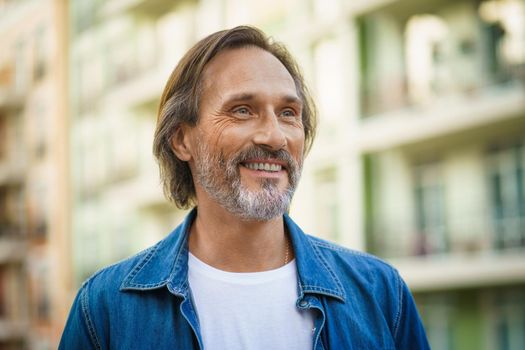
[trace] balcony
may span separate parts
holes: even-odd
[[[524,22],[523,8],[514,10],[509,2],[482,1],[476,8],[468,1],[427,1],[401,0],[385,2],[385,6],[374,9],[358,18],[361,58],[361,86],[360,90],[362,125],[359,147],[365,152],[371,152],[489,124],[502,118],[512,118],[523,115],[525,108],[525,49],[512,21]],[[507,15],[513,11],[514,16]]]
[[[10,344],[14,344],[18,345],[18,343],[26,339],[29,329],[28,323],[22,321],[0,320],[0,345],[5,345],[5,343]]]
[[[525,283],[525,250],[520,252],[500,253],[496,252],[484,254],[454,254],[439,256],[398,258],[389,260],[400,272],[412,291],[419,292],[482,287],[491,287]]]
[[[464,132],[476,128],[491,127],[498,124],[524,116],[525,106],[525,86],[517,83],[504,86],[499,86],[487,88],[472,96],[463,96],[459,95],[423,106],[406,107],[376,115],[372,117],[361,120],[359,129],[357,143],[358,147],[362,153],[370,153],[405,145],[413,144],[427,140]]]
[[[142,68],[131,69],[134,73],[130,75],[122,75],[120,79],[116,80],[111,88],[103,100],[105,106],[117,106],[131,108],[147,106],[148,109],[154,110],[159,101],[162,90],[166,81],[166,74],[160,70],[153,66]],[[127,78],[121,78],[125,76]]]
[[[525,218],[518,216],[495,220],[480,216],[459,220],[449,220],[448,224],[442,227],[438,236],[414,231],[407,225],[392,225],[396,230],[384,228],[373,235],[373,253],[384,257],[398,269],[413,291],[432,291],[525,283]],[[437,244],[435,238],[441,238],[445,244]]]
[[[14,92],[4,87],[0,87],[0,114],[13,114],[17,112],[22,109],[24,104],[24,100],[23,95]]]
[[[24,181],[26,166],[23,162],[14,162],[0,159],[0,186],[5,185],[18,185],[23,183]]]
[[[22,262],[26,254],[26,250],[25,243],[18,239],[8,238],[4,238],[4,234],[3,231],[0,235],[0,264],[18,263]],[[9,237],[13,237],[10,234]]]
[[[491,218],[489,214],[459,219],[447,218],[445,222],[440,225],[427,226],[425,230],[417,230],[411,225],[399,223],[377,224],[377,228],[373,232],[370,243],[372,252],[377,255],[394,259],[409,257],[425,256],[460,255],[513,254],[513,252],[525,252],[525,216],[514,215],[499,219]]]
[[[10,115],[8,114],[13,114],[22,109],[24,102],[24,94],[22,90],[16,88],[14,82],[15,74],[14,65],[10,64],[5,64],[0,67],[0,116],[3,114]]]
[[[74,103],[80,115],[87,116],[91,114],[96,115],[99,110],[118,108],[129,109],[139,106],[151,104],[155,105],[162,91],[168,73],[159,69],[161,59],[163,55],[163,47],[159,44],[158,34],[154,25],[145,24],[136,28],[126,27],[116,34],[103,45],[91,48],[92,51],[85,53],[83,59],[79,58],[76,73],[78,77],[78,86]],[[100,55],[100,50],[105,50],[105,56]],[[90,78],[95,75],[97,79]]]

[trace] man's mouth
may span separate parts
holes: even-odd
[[[254,170],[272,172],[277,172],[281,171],[284,167],[280,164],[264,162],[243,162],[242,165],[249,169]]]

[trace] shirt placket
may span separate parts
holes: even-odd
[[[321,304],[317,298],[313,296],[304,296],[296,305],[299,310],[316,310],[315,315],[314,326],[312,330],[313,342],[313,350],[324,350],[325,348],[322,342],[321,333],[325,324],[325,313],[323,308]]]
[[[180,306],[180,310],[182,315],[188,323],[192,330],[194,335],[198,342],[199,349],[204,349],[200,333],[200,328],[196,311],[191,300],[191,298],[186,295],[178,294],[177,296],[181,297],[182,299]]]

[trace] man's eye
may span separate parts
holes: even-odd
[[[249,115],[250,114],[250,110],[248,108],[244,107],[240,107],[233,110],[233,112],[237,114],[245,115]]]
[[[286,109],[281,112],[281,116],[286,117],[294,117],[296,116],[296,112],[294,110],[288,109]]]

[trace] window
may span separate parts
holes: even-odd
[[[51,315],[50,312],[50,301],[49,288],[50,286],[48,277],[50,273],[49,262],[46,258],[33,256],[28,260],[29,278],[29,288],[31,304],[31,313],[33,319],[42,322],[49,321]]]
[[[8,145],[7,141],[8,139],[7,124],[6,119],[1,116],[0,117],[0,162],[4,160],[7,156],[8,152]]]
[[[525,64],[525,41],[523,40],[525,31],[525,1],[515,0],[487,0],[482,2],[479,7],[479,15],[484,26],[484,32],[487,42],[487,50],[488,66],[493,76],[492,78],[497,81],[506,81],[515,78],[523,77],[523,68]]]
[[[495,148],[489,151],[487,158],[489,197],[492,216],[492,238],[493,244],[496,249],[500,249],[525,246],[525,212],[524,169],[525,165],[524,156],[524,148],[522,144],[503,148]]]
[[[387,14],[379,13],[374,13],[363,17],[358,20],[359,27],[361,86],[360,92],[361,104],[361,113],[363,117],[399,109],[407,105],[405,63],[403,59],[403,24],[396,18]]]
[[[49,131],[49,126],[50,124],[47,117],[47,113],[46,106],[42,101],[38,101],[38,103],[35,103],[35,109],[31,116],[33,119],[32,123],[34,127],[33,131],[34,137],[32,148],[35,157],[39,158],[43,158],[46,154],[47,150],[47,135]]]
[[[415,201],[415,212],[417,232],[417,238],[415,248],[415,254],[422,255],[444,252],[447,250],[446,226],[445,219],[444,187],[442,180],[440,165],[439,163],[430,163],[416,166],[414,170],[414,175],[415,185],[414,189]]]
[[[452,323],[453,319],[453,313],[458,307],[454,301],[454,296],[449,294],[437,295],[430,295],[418,296],[416,299],[418,308],[421,314],[422,321],[424,325],[428,340],[433,350],[442,350],[453,349],[453,327]]]
[[[524,295],[523,291],[507,291],[502,293],[501,292],[494,296],[493,303],[493,310],[492,333],[494,336],[493,342],[497,350],[525,349],[525,308]]]
[[[316,91],[320,111],[325,119],[331,122],[338,119],[344,114],[345,108],[345,98],[344,73],[341,69],[345,64],[341,47],[343,46],[339,39],[333,38],[327,38],[319,43],[314,50],[315,73]]]
[[[49,45],[46,41],[47,37],[47,32],[45,27],[42,23],[35,32],[34,45],[34,55],[33,78],[36,82],[41,79],[45,76],[47,67],[46,60],[47,49]]]
[[[24,91],[27,86],[27,80],[28,80],[27,76],[26,49],[26,44],[23,39],[19,39],[15,46],[15,92],[19,93]]]
[[[25,225],[26,221],[25,212],[25,193],[22,187],[18,185],[0,185],[0,237],[19,237],[25,234]]]

